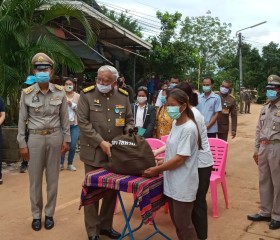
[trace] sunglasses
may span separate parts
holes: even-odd
[[[142,86],[138,88],[138,91],[142,90],[147,91],[147,87],[143,86]]]

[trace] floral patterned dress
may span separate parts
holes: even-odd
[[[160,136],[168,135],[170,132],[172,127],[172,123],[173,121],[169,116],[167,112],[167,107],[164,105],[157,109],[156,118],[156,138],[160,139],[162,137]]]

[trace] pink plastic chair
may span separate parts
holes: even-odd
[[[169,135],[163,135],[165,136],[161,136],[160,140],[164,142],[165,144]]]
[[[226,141],[216,138],[208,138],[209,142],[214,161],[214,163],[210,179],[210,189],[211,193],[212,209],[212,215],[214,218],[218,218],[218,207],[217,186],[220,182],[221,184],[224,196],[226,207],[227,208],[229,208],[228,203],[228,198],[226,180],[225,170],[227,157],[228,148],[228,144]]]
[[[153,150],[159,149],[161,147],[165,145],[165,141],[164,143],[163,141],[156,138],[146,138],[145,140],[147,141],[152,149]],[[161,157],[164,157],[165,155],[165,153],[162,153],[157,156]]]

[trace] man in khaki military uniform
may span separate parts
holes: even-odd
[[[37,83],[23,90],[21,95],[17,138],[19,145],[21,156],[23,160],[29,160],[30,197],[32,214],[33,218],[32,225],[33,230],[38,231],[41,229],[41,221],[43,205],[42,190],[42,181],[44,169],[46,170],[47,192],[47,202],[45,206],[45,228],[49,229],[53,228],[54,224],[53,216],[55,211],[58,185],[59,167],[61,155],[65,153],[69,148],[70,136],[70,129],[68,117],[67,102],[63,87],[48,82],[53,73],[53,61],[50,57],[43,53],[37,53],[32,60],[34,67],[33,73],[36,77]],[[27,143],[25,133],[26,127],[28,127],[29,137]],[[29,123],[26,125],[27,119]]]
[[[128,129],[133,127],[133,117],[127,92],[120,88],[114,90],[114,84],[118,77],[118,72],[114,67],[106,65],[99,68],[96,82],[96,86],[91,86],[84,89],[81,93],[77,108],[78,124],[80,128],[80,159],[84,162],[85,170],[85,174],[100,167],[104,167],[108,162],[108,156],[111,157],[111,140],[116,136],[128,132]],[[100,214],[98,214],[99,202],[95,202],[93,205],[85,206],[84,210],[85,218],[85,224],[89,240],[99,240],[99,234],[108,236],[112,239],[118,239],[121,235],[112,228],[114,210],[117,196],[117,192],[112,189],[110,194],[103,198]]]
[[[268,83],[266,95],[269,101],[269,102],[265,104],[260,113],[260,114],[256,130],[255,151],[253,157],[259,168],[259,187],[261,204],[259,213],[253,215],[249,215],[247,219],[254,221],[270,221],[269,228],[273,230],[276,229],[280,229],[280,77],[276,75],[270,75],[268,78]]]
[[[222,110],[223,111],[219,112],[217,120],[218,124],[218,138],[223,139],[221,140],[227,141],[228,137],[229,127],[229,116],[231,116],[231,134],[232,138],[235,138],[236,134],[237,124],[237,110],[235,98],[231,95],[229,94],[232,86],[231,81],[227,80],[224,80],[221,85],[220,88],[220,92],[217,94],[220,96],[222,105]]]
[[[244,96],[245,92],[244,91],[244,87],[240,87],[240,97],[239,95],[240,99],[240,109],[239,110],[240,114],[243,114],[244,112],[244,103],[245,101]]]

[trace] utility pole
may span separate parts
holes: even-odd
[[[239,52],[239,96],[240,94],[240,89],[243,85],[243,77],[242,60],[242,36],[241,31],[251,28],[253,28],[266,23],[266,21],[253,25],[252,26],[241,29],[236,32],[236,37],[238,33],[239,44],[238,42]]]
[[[243,76],[242,61],[242,35],[240,31],[238,35],[239,39],[239,45],[238,43],[239,49],[239,80],[240,78],[239,85],[239,94],[241,90],[241,88],[243,85]]]

